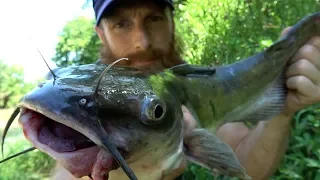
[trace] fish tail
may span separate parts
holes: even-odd
[[[272,56],[271,54],[277,53],[282,55],[283,56],[290,57],[295,54],[298,50],[300,48],[308,42],[311,38],[315,36],[320,35],[320,12],[319,12],[308,16],[299,21],[284,35],[264,52],[267,56],[268,57]]]
[[[320,12],[308,16],[296,23],[286,34],[264,51],[249,58],[222,69],[224,71],[224,75],[233,70],[237,76],[229,79],[233,80],[222,82],[236,85],[233,91],[238,91],[231,97],[239,102],[239,104],[235,103],[231,106],[234,108],[231,112],[226,113],[224,117],[225,122],[242,122],[247,121],[254,122],[268,120],[281,113],[284,109],[287,92],[285,72],[294,54],[314,36],[320,35]]]

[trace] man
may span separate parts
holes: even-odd
[[[120,58],[126,57],[130,59],[129,61],[121,61],[116,65],[126,65],[150,71],[159,71],[184,62],[181,58],[175,44],[175,38],[174,34],[175,26],[172,15],[173,6],[171,0],[146,0],[142,1],[122,0],[95,0],[94,5],[97,21],[95,29],[102,43],[100,63],[110,63]],[[242,123],[235,123],[225,124],[217,130],[217,136],[232,147],[240,161],[246,169],[249,175],[255,180],[266,179],[272,175],[278,166],[286,150],[290,128],[291,120],[295,112],[309,105],[320,102],[320,37],[314,37],[296,53],[286,74],[287,79],[286,84],[290,90],[286,100],[286,107],[283,112],[273,119],[267,122],[260,122],[254,129],[249,129]],[[187,124],[189,130],[196,126],[195,121],[187,109],[182,107]],[[282,33],[283,36],[289,28],[287,28]],[[67,179],[64,174],[63,179]]]

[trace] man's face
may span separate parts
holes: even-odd
[[[143,4],[117,7],[110,16],[106,17],[101,20],[101,26],[95,28],[102,42],[106,57],[102,57],[102,63],[110,63],[121,58],[129,58],[129,61],[121,61],[117,64],[126,65],[138,68],[150,70],[160,70],[173,65],[182,63],[181,60],[176,61],[177,57],[174,48],[174,32],[173,21],[170,12],[165,12],[164,9],[149,1]]]

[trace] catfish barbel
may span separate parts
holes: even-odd
[[[244,179],[250,179],[236,157],[230,146],[221,141],[214,135],[216,127],[225,123],[250,121],[254,122],[268,120],[277,115],[283,110],[287,91],[285,84],[284,73],[292,56],[312,37],[320,34],[320,13],[315,13],[301,20],[284,36],[265,50],[250,57],[229,65],[211,67],[183,64],[155,73],[149,73],[134,68],[124,67],[113,67],[106,71],[106,65],[91,64],[54,69],[54,74],[45,81],[22,98],[19,103],[21,111],[20,122],[26,138],[38,149],[48,154],[69,171],[76,177],[91,175],[92,179],[103,179],[107,177],[111,179],[137,179],[164,179],[188,159],[214,172],[217,171],[225,175],[238,177]],[[186,136],[184,134],[186,126],[181,108],[183,104],[191,111],[198,122],[199,126]],[[5,131],[5,135],[13,119],[11,117]]]

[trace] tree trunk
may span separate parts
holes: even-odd
[[[7,106],[11,96],[13,95],[13,92],[8,93],[10,94],[4,95],[3,99],[3,103],[1,107],[0,108],[2,109],[7,108]]]

